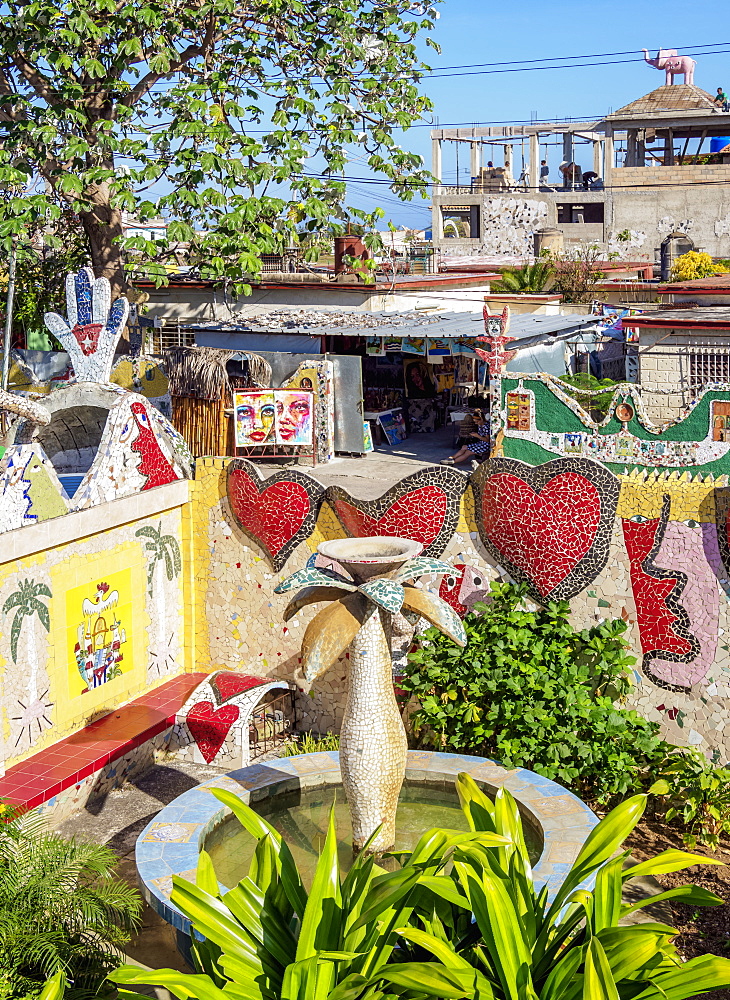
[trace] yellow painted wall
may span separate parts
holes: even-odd
[[[189,503],[143,518],[127,521],[104,530],[105,507],[98,507],[97,532],[0,565],[0,738],[6,767],[83,728],[86,724],[181,673],[195,669],[191,645],[194,629],[189,579],[191,526],[189,522]],[[89,635],[94,646],[91,662],[100,669],[83,678],[74,648]],[[158,539],[169,549],[176,546],[181,558],[181,570],[169,580],[164,557],[154,559],[159,553]],[[52,539],[54,521],[18,530],[24,533],[44,529]],[[86,670],[86,657],[80,659]]]

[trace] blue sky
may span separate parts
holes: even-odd
[[[424,58],[435,68],[634,50],[672,48],[697,58],[695,84],[712,93],[721,85],[730,92],[730,28],[725,27],[727,7],[715,2],[693,4],[671,0],[658,3],[616,0],[610,4],[600,3],[524,0],[520,3],[499,4],[466,0],[445,0],[433,36],[443,49],[439,55],[424,47]],[[598,117],[664,84],[664,74],[640,61],[601,66],[600,57],[593,66],[453,77],[424,80],[423,86],[434,104],[434,117],[441,125],[594,116]],[[421,228],[429,224],[428,202],[396,204],[390,191],[379,185],[351,186],[349,202],[362,208],[380,203],[393,223]],[[401,145],[424,155],[430,168],[430,128],[413,128],[404,136]],[[453,154],[444,153],[444,179],[455,181]],[[348,171],[349,176],[369,176],[366,166],[354,161]],[[727,50],[724,54],[702,55],[693,46],[712,46]],[[557,147],[550,157],[553,172],[561,158]],[[462,179],[466,179],[467,151],[461,154]],[[638,55],[608,57],[603,60],[642,58]]]

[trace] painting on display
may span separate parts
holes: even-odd
[[[379,415],[378,419],[388,442],[391,445],[395,445],[406,438],[407,433],[403,416],[401,412],[397,410],[387,412]]]
[[[106,575],[102,580],[88,582],[67,592],[66,597],[70,696],[74,697],[85,694],[110,682],[132,669],[131,647],[127,646],[127,626],[132,620],[132,571],[127,569]]]
[[[300,381],[300,388],[241,391],[234,393],[234,407],[236,422],[236,447],[258,447],[275,444],[303,446],[311,446],[313,441],[313,403],[312,380],[304,377]]]
[[[404,380],[407,399],[433,398],[436,394],[436,388],[433,377],[432,370],[425,361],[413,360],[404,360]]]
[[[274,419],[275,413],[274,391],[269,389],[264,391],[250,391],[234,393],[234,406],[236,426],[235,433],[236,447],[262,446],[275,443]]]
[[[274,394],[276,410],[275,419],[275,438],[277,444],[312,446],[313,437],[313,422],[312,418],[313,402],[312,384],[308,388],[292,389],[280,389],[274,390]]]

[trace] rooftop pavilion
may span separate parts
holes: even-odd
[[[608,246],[614,235],[624,232],[638,233],[630,256],[650,259],[662,239],[683,222],[695,244],[718,256],[730,251],[730,196],[724,191],[730,181],[730,114],[715,104],[713,95],[691,83],[663,85],[598,120],[561,120],[465,128],[432,130],[432,171],[438,179],[433,188],[433,241],[456,252],[472,249],[517,254],[520,243],[530,253],[533,232],[542,228],[559,228],[565,242],[597,242]],[[549,173],[541,177],[541,161],[547,161]]]

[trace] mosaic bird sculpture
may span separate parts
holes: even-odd
[[[349,650],[349,686],[340,737],[340,766],[351,815],[354,849],[379,853],[395,847],[395,812],[405,774],[407,739],[393,689],[390,637],[393,616],[401,611],[426,620],[463,647],[467,643],[463,624],[452,608],[436,595],[414,586],[414,580],[425,574],[439,575],[454,572],[448,563],[419,555],[405,560],[359,560],[354,555],[336,560],[352,574],[352,580],[333,569],[304,568],[276,587],[277,594],[298,590],[283,614],[287,621],[306,605],[325,601],[330,602],[308,623],[301,648],[305,678],[312,683]],[[319,551],[335,557],[334,546],[359,545],[366,554],[370,543],[401,543],[417,553],[420,549],[417,543],[394,538],[360,539],[323,543]]]
[[[123,295],[111,303],[111,289],[109,281],[103,277],[96,279],[90,267],[81,269],[77,274],[68,274],[66,282],[67,320],[55,313],[46,313],[43,320],[50,332],[60,341],[70,357],[77,381],[92,381],[106,383],[110,381],[116,345],[126,324],[129,312],[128,300]]]

